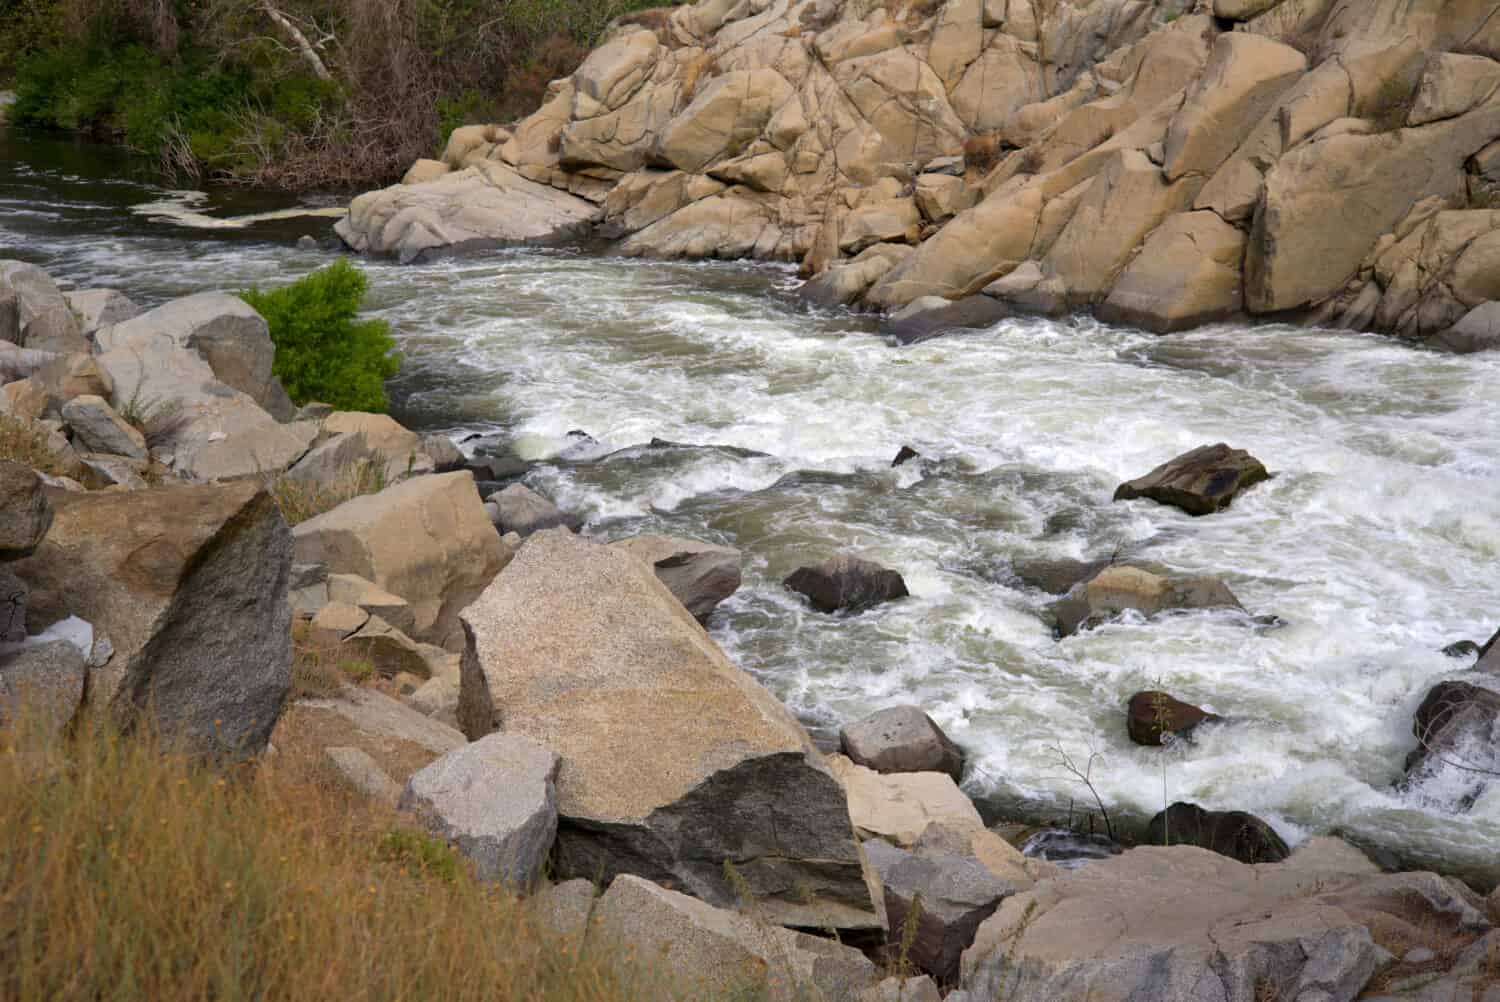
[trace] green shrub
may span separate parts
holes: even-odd
[[[355,317],[368,284],[363,272],[343,259],[279,289],[264,291],[254,287],[240,295],[267,320],[276,349],[274,371],[294,402],[301,404],[317,399],[338,409],[384,413],[388,404],[383,381],[398,372],[399,363],[386,321],[375,319],[357,321]]]

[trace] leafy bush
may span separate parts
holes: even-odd
[[[364,273],[343,258],[282,288],[266,291],[253,287],[240,295],[267,320],[276,349],[274,372],[294,402],[301,404],[318,400],[342,410],[384,413],[388,403],[383,383],[400,369],[387,322],[377,319],[357,321],[355,317],[368,286]]]

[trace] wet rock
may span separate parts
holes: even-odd
[[[31,468],[20,463],[8,460],[0,460],[0,561],[16,560],[31,555],[46,535],[53,521],[54,510],[44,491],[41,479]]]
[[[912,847],[934,823],[966,830],[983,829],[982,819],[973,804],[947,774],[935,772],[883,774],[854,763],[842,754],[828,757],[828,766],[846,791],[849,816],[861,838],[878,837],[900,847]]]
[[[452,473],[413,478],[374,494],[357,497],[295,527],[297,562],[323,564],[330,572],[354,574],[409,602],[413,617],[413,639],[444,645],[461,642],[457,616],[508,562],[513,552],[501,541],[483,510],[469,473]]]
[[[492,516],[496,529],[502,534],[514,532],[525,538],[539,531],[559,527],[574,531],[581,527],[580,521],[566,514],[548,499],[522,484],[517,483],[491,495],[485,500],[494,506]]]
[[[1177,802],[1153,817],[1147,828],[1146,842],[1155,845],[1187,845],[1199,847],[1247,863],[1274,863],[1284,859],[1291,853],[1285,843],[1268,824],[1253,815],[1238,811],[1209,811],[1191,803]]]
[[[892,941],[910,945],[906,955],[912,964],[946,984],[957,981],[961,952],[970,946],[977,928],[1017,888],[997,878],[976,861],[956,856],[919,856],[894,847],[880,840],[865,841],[864,851],[883,888]],[[907,923],[915,921],[915,930],[908,932]]]
[[[1197,448],[1163,464],[1144,476],[1119,485],[1113,497],[1115,501],[1145,498],[1177,507],[1194,516],[1206,515],[1227,507],[1240,492],[1267,479],[1269,475],[1264,466],[1247,452],[1220,443]]]
[[[443,473],[463,469],[467,461],[465,456],[455,443],[446,435],[431,434],[422,437],[422,447],[433,463],[435,472]]]
[[[784,586],[807,597],[816,610],[827,613],[842,611],[859,612],[887,601],[909,596],[906,584],[899,573],[867,560],[847,555],[837,555],[818,565],[801,567],[783,581]]]
[[[1402,787],[1420,793],[1428,782],[1456,775],[1465,780],[1457,794],[1447,791],[1442,806],[1466,811],[1486,788],[1496,763],[1495,742],[1500,730],[1500,684],[1488,670],[1484,657],[1474,669],[1457,678],[1442,681],[1430,688],[1414,715],[1412,731],[1419,744],[1407,756]]]
[[[945,772],[957,782],[962,779],[963,753],[925,712],[914,706],[899,706],[881,710],[840,730],[841,751],[853,762],[881,773],[926,772]]]
[[[1164,692],[1151,690],[1136,693],[1130,698],[1127,709],[1127,728],[1130,739],[1137,744],[1149,746],[1161,746],[1168,737],[1185,737],[1202,722],[1221,720],[1218,716],[1191,704],[1183,702]]]
[[[1053,595],[1065,594],[1078,584],[1088,581],[1110,565],[1110,559],[1083,561],[1066,558],[1021,558],[1012,562],[1012,570],[1015,576],[1022,583]]]
[[[1044,828],[1028,837],[1020,848],[1025,857],[1053,863],[1064,869],[1075,869],[1079,866],[1098,860],[1111,858],[1125,851],[1121,844],[1102,834],[1082,833],[1060,828]]]
[[[880,334],[893,338],[901,345],[916,344],[956,330],[986,328],[1011,315],[1012,311],[994,298],[984,295],[973,295],[952,302],[932,297],[917,300],[891,316],[881,327]]]
[[[474,863],[476,874],[481,880],[498,881],[519,892],[529,891],[539,878],[557,831],[557,796],[555,783],[561,762],[555,752],[522,735],[493,733],[444,755],[409,779],[401,798],[401,807],[417,814],[435,835],[452,843]]]
[[[921,454],[909,446],[902,445],[891,464],[893,468],[898,467],[911,460],[921,458]]]
[[[93,493],[58,495],[53,526],[35,553],[12,568],[31,586],[27,624],[32,631],[77,614],[111,639],[115,653],[106,666],[90,673],[89,705],[108,710],[127,725],[147,714],[165,734],[178,736],[208,755],[235,757],[259,754],[277,720],[290,686],[290,612],[287,599],[293,541],[274,501],[257,483],[167,487],[121,493]]]
[[[1476,306],[1457,321],[1453,326],[1429,339],[1426,343],[1433,347],[1459,354],[1464,354],[1500,348],[1500,301],[1491,301]]]
[[[1169,611],[1220,608],[1242,609],[1239,601],[1221,580],[1210,577],[1169,579],[1138,568],[1124,565],[1110,565],[1084,584],[1076,587],[1052,608],[1062,638],[1100,624],[1127,611],[1134,611],[1148,618]]]
[[[1441,649],[1441,653],[1452,658],[1478,658],[1481,649],[1479,644],[1470,640],[1460,640],[1448,645]]]
[[[654,978],[652,996],[666,1002],[697,1002],[710,998],[753,998],[776,1002],[799,1002],[804,999],[825,999],[829,1002],[853,1002],[859,992],[877,980],[875,966],[857,950],[830,940],[777,927],[738,911],[722,909],[630,874],[614,878],[608,889],[593,905],[591,934],[617,944],[624,944],[649,965],[653,958],[671,958],[661,970],[648,968]]]
[[[553,528],[530,537],[515,559],[463,613],[475,647],[462,661],[459,718],[466,734],[476,739],[498,728],[542,741],[567,763],[558,780],[560,825],[555,858],[559,876],[597,878],[627,873],[684,886],[709,903],[731,906],[746,892],[769,922],[850,930],[878,928],[883,920],[866,879],[845,793],[795,719],[775,698],[729,661],[649,566],[626,553]],[[723,870],[724,859],[735,859],[742,887],[732,888]]]
[[[657,577],[700,622],[705,622],[715,608],[738,589],[742,579],[740,550],[668,536],[643,535],[618,541],[611,545],[644,560],[652,566]]]

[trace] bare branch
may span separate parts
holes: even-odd
[[[316,49],[299,28],[285,15],[268,2],[262,2],[262,8],[270,19],[287,35],[318,78],[324,81],[331,81],[332,77]],[[319,47],[331,39],[330,35],[320,41]]]

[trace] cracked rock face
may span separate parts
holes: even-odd
[[[622,872],[678,887],[711,904],[731,907],[744,891],[770,921],[794,926],[869,929],[881,927],[884,915],[868,880],[844,791],[800,725],[774,697],[729,661],[646,562],[619,548],[596,544],[558,528],[534,534],[512,562],[462,615],[474,645],[462,662],[458,717],[465,734],[476,740],[498,729],[532,738],[554,750],[563,761],[557,780],[559,826],[554,860],[559,875],[608,880]]]

